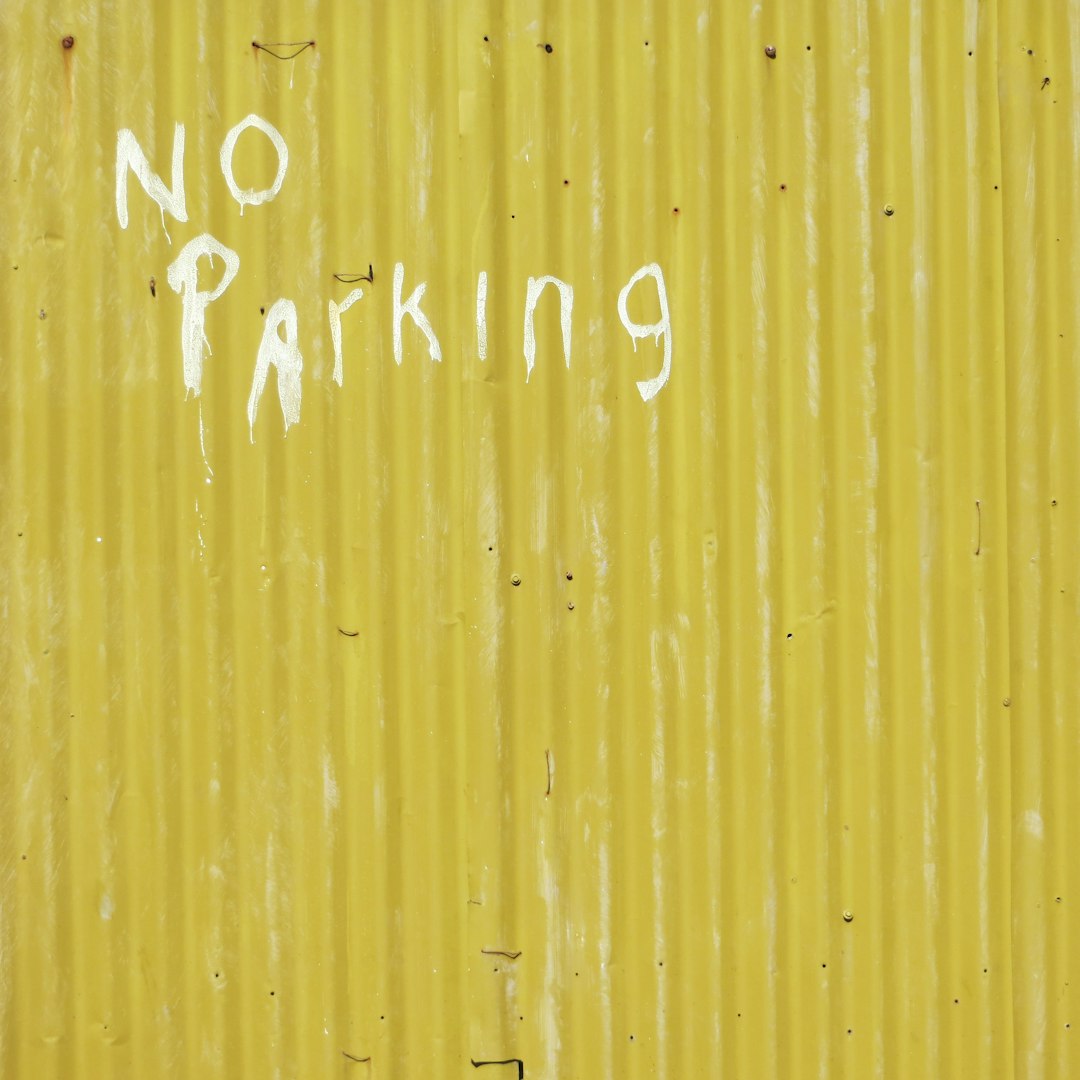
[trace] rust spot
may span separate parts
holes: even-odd
[[[775,46],[770,44],[770,45],[765,46],[764,51],[765,55],[770,59],[775,59],[777,55],[777,51]]]
[[[61,43],[65,50],[71,50],[75,44],[75,40],[74,36],[69,34],[63,37]]]

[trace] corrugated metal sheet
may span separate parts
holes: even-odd
[[[1080,4],[997,3],[568,3],[116,3],[6,4],[0,70],[0,248],[0,746],[0,1072],[7,1077],[512,1077],[519,1058],[526,1077],[1063,1077],[1080,1075],[1078,793],[1079,447]],[[670,331],[633,339],[619,314],[620,291],[652,263],[664,281]],[[565,362],[557,284],[535,306],[535,367],[527,370],[526,295],[548,274],[574,289]],[[658,281],[644,276],[627,294],[631,329],[660,318]],[[242,207],[231,192],[269,189],[281,164],[265,125],[279,133],[289,157],[277,195]],[[341,319],[341,386],[334,380],[333,308],[363,290]],[[402,304],[424,282],[394,348],[396,264]],[[172,170],[176,124],[184,125],[183,207]],[[485,273],[486,360],[479,355],[476,290]],[[205,233],[236,257],[193,260]],[[261,347],[266,387],[248,424]],[[429,318],[435,351],[410,313]],[[667,347],[671,378],[655,391]]]

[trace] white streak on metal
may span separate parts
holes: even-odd
[[[478,276],[476,310],[477,343],[479,360],[484,362],[487,358],[487,347],[488,343],[486,310],[487,296],[487,271],[481,271]]]

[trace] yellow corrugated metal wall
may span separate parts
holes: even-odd
[[[1080,3],[672,2],[134,3],[15,0],[0,12],[0,612],[0,1074],[10,1078],[513,1077],[632,1077],[1063,1078],[1080,1075],[1078,706],[1080,313],[1075,296],[1080,245]],[[289,158],[279,193],[242,209],[225,182],[221,144],[252,113],[281,133]],[[651,263],[663,278],[670,332],[634,340],[619,315],[620,291]],[[243,129],[227,159],[239,191],[269,188],[280,160],[264,131]],[[564,362],[558,286],[545,287],[535,306],[535,365],[527,376],[525,318],[530,277],[572,285],[571,358]],[[237,256],[237,274],[199,320],[194,294],[224,282],[230,268],[185,246],[205,233]],[[144,150],[162,212],[121,154],[126,230],[115,194],[122,129]],[[629,290],[628,325],[660,319],[661,289],[648,275]],[[395,363],[395,267],[403,306],[417,287],[442,361],[407,311]],[[331,309],[359,286],[364,295],[341,313],[341,386],[335,380]],[[249,427],[248,405],[259,357],[275,366]],[[171,172],[176,124],[184,124],[183,213]],[[476,290],[486,276],[486,360],[479,357]],[[294,303],[299,355],[282,341]],[[669,346],[670,379],[646,398]]]

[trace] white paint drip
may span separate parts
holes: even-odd
[[[486,271],[480,271],[478,278],[477,291],[476,318],[478,353],[480,361],[485,361],[487,357],[487,325],[486,314],[487,292],[487,275]]]
[[[618,300],[618,313],[623,326],[631,336],[635,352],[638,340],[652,335],[658,344],[662,334],[664,338],[664,356],[661,372],[651,379],[636,382],[642,400],[648,402],[664,387],[670,378],[672,357],[672,338],[669,307],[665,283],[662,271],[658,264],[652,263],[639,268],[620,292]],[[630,321],[627,310],[627,300],[634,285],[647,276],[652,276],[656,283],[661,313],[660,321],[653,324],[638,324]]]
[[[200,561],[204,560],[206,549],[205,542],[202,533],[202,527],[206,524],[205,517],[201,512],[198,499],[195,499],[195,512],[199,520],[199,525],[197,528],[197,537],[200,549]]]
[[[334,354],[334,359],[333,379],[339,387],[343,385],[342,330],[340,315],[363,297],[362,289],[356,288],[347,295],[340,305],[332,299],[328,301],[328,311]]]
[[[131,130],[122,128],[118,133],[116,159],[116,208],[120,226],[124,229],[128,228],[127,179],[129,169],[134,172],[144,190],[158,205],[161,212],[162,226],[171,245],[171,239],[165,226],[164,217],[166,210],[179,221],[184,223],[188,220],[183,172],[184,168],[185,131],[184,124],[176,123],[174,130],[172,161],[172,189],[167,188],[159,176],[152,172],[145,154]]]
[[[213,469],[209,466],[205,444],[205,440],[203,414],[202,403],[200,399],[198,407],[199,433],[199,442],[202,459],[208,474],[206,481],[208,484],[212,482],[214,475]]]
[[[297,336],[297,316],[295,304],[290,300],[282,298],[277,300],[268,311],[256,362],[255,372],[247,410],[252,444],[254,440],[253,430],[259,403],[271,365],[276,368],[279,399],[284,419],[286,434],[290,425],[298,423],[300,418],[302,357],[299,350]],[[278,332],[283,324],[286,329],[284,341]]]
[[[181,338],[185,389],[198,396],[201,390],[204,345],[209,352],[209,343],[205,335],[205,315],[207,306],[221,296],[239,271],[239,256],[209,234],[204,233],[188,242],[167,270],[167,279],[170,287],[182,297],[183,307]],[[198,259],[204,255],[212,261],[215,254],[224,261],[224,273],[216,288],[209,292],[198,290]]]
[[[221,169],[230,192],[239,205],[242,216],[245,205],[258,205],[271,201],[280,191],[288,167],[288,150],[285,142],[279,131],[271,124],[255,114],[250,114],[227,133],[220,152]],[[274,181],[270,188],[260,190],[240,189],[235,180],[232,160],[238,138],[247,127],[259,130],[269,138],[278,155],[278,167]]]
[[[426,283],[420,283],[414,290],[407,301],[402,303],[401,294],[404,277],[404,267],[402,263],[396,263],[394,272],[393,295],[393,345],[395,362],[400,366],[402,362],[402,345],[401,326],[404,317],[407,313],[427,339],[431,360],[441,362],[442,356],[441,347],[429,321],[419,306],[426,289]]]
[[[566,367],[569,369],[571,361],[571,323],[574,292],[573,287],[563,281],[552,276],[544,276],[538,279],[532,277],[528,278],[524,320],[524,354],[526,362],[526,382],[528,382],[535,364],[536,342],[535,338],[534,315],[538,299],[546,286],[554,285],[560,294],[560,315],[563,349]]]

